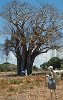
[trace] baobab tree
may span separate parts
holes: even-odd
[[[9,24],[5,24],[6,28],[7,35],[8,34],[10,34],[11,38],[8,40],[7,38],[6,44],[5,42],[6,46],[5,48],[9,48],[7,49],[13,51],[13,52],[16,56],[17,60],[17,73],[18,75],[22,75],[22,70],[23,72],[26,68],[27,69],[27,73],[28,75],[32,73],[32,67],[35,57],[40,54],[43,53],[47,52],[48,50],[53,48],[54,47],[56,49],[60,47],[61,45],[60,40],[62,37],[62,32],[61,34],[62,26],[62,19],[60,19],[61,17],[55,9],[49,5],[43,6],[44,7],[37,9],[39,8],[35,8],[29,4],[16,1],[17,0],[15,0],[9,3],[8,3],[2,12],[0,12],[0,16],[4,18],[7,22]]]

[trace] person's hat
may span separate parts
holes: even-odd
[[[53,70],[53,66],[49,66],[48,69],[49,70]]]

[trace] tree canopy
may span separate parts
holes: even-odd
[[[27,69],[28,74],[31,74],[32,72],[32,65],[36,56],[42,53],[46,52],[50,49],[57,49],[62,46],[61,42],[62,36],[63,23],[63,19],[62,14],[61,14],[52,6],[47,4],[39,8],[36,8],[31,5],[27,3],[19,2],[15,0],[13,0],[13,1],[7,4],[0,13],[0,16],[4,18],[7,22],[5,25],[6,29],[5,31],[4,29],[4,33],[10,34],[11,36],[11,37],[8,41],[8,38],[5,43],[5,45],[6,43],[5,48],[7,52],[7,49],[13,51],[13,52],[16,56],[17,58],[17,62],[18,74],[21,75],[22,70]]]
[[[48,62],[48,65],[52,65],[54,70],[56,67],[58,70],[61,66],[61,59],[57,57],[55,57],[51,58]]]

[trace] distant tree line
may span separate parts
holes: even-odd
[[[17,67],[15,64],[11,64],[7,62],[6,62],[2,64],[0,64],[0,72],[4,72],[11,71],[16,71]]]
[[[54,69],[58,68],[56,69],[62,69],[63,67],[63,58],[61,59],[57,57],[55,57],[51,58],[48,62],[46,62],[40,65],[40,68],[45,69],[46,69],[50,66],[53,66],[53,70]]]
[[[32,66],[32,71],[36,71],[44,69],[42,70],[45,70],[46,68],[46,71],[49,66],[53,66],[54,69],[63,69],[63,58],[61,59],[57,57],[55,57],[51,58],[48,62],[45,62],[39,66],[41,67],[39,69],[36,65]],[[17,70],[17,66],[13,64],[8,63],[10,62],[6,62],[2,64],[0,64],[0,72],[11,71],[16,71]]]

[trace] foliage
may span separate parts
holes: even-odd
[[[57,57],[54,57],[52,58],[48,61],[49,67],[50,65],[53,66],[54,70],[55,68],[59,69],[61,66],[61,59]]]
[[[62,63],[60,69],[63,70],[63,65]]]
[[[61,58],[61,68],[59,69],[63,69],[63,58]]]
[[[8,62],[4,62],[6,63],[2,63],[5,64],[10,65],[10,63]]]
[[[16,65],[12,64],[11,64],[7,62],[8,63],[0,64],[0,70],[1,72],[10,71],[14,70],[15,72],[16,68]]]
[[[63,57],[61,60],[61,64],[63,64]]]
[[[0,64],[0,70],[1,72],[6,71],[8,70],[8,66],[10,66],[5,64]]]
[[[48,65],[48,62],[46,62],[42,64],[39,66],[43,69],[47,69]]]
[[[38,69],[35,65],[34,67],[33,65],[32,70],[37,71],[38,71]]]

